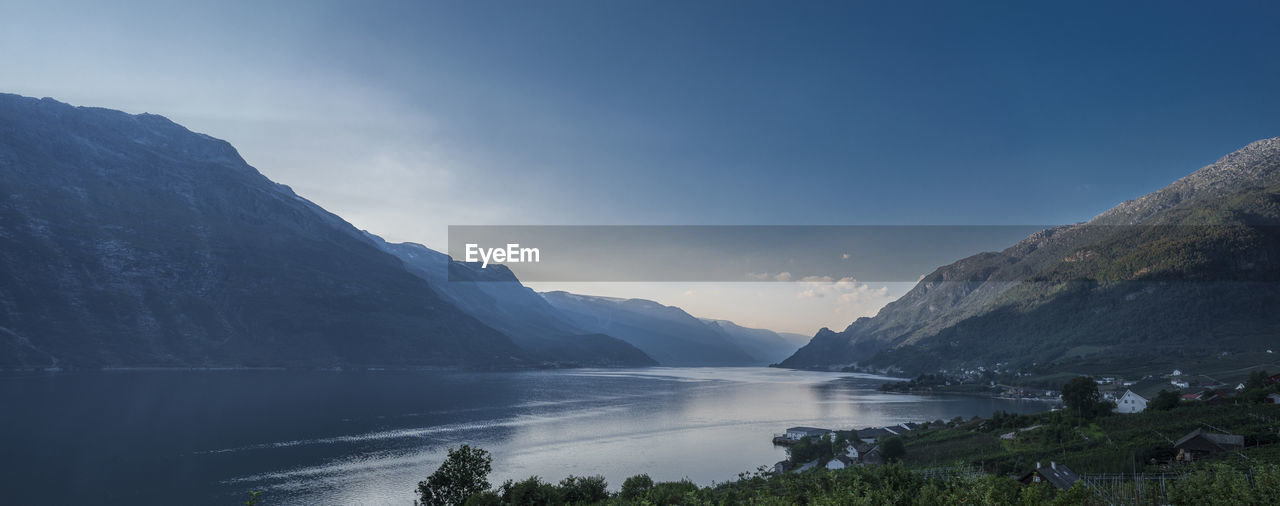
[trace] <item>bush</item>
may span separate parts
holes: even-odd
[[[1172,504],[1200,505],[1233,505],[1270,504],[1266,496],[1260,496],[1257,489],[1253,487],[1245,474],[1226,465],[1220,463],[1207,468],[1190,473],[1173,482],[1168,498]]]
[[[655,484],[649,491],[647,495],[648,502],[654,504],[672,505],[679,504],[686,504],[686,496],[695,493],[699,491],[699,487],[695,484],[687,480],[683,480],[678,482],[663,482]]]
[[[502,503],[512,505],[550,505],[559,504],[560,495],[556,485],[542,481],[538,476],[532,476],[524,480],[517,482],[509,480],[502,485]]]

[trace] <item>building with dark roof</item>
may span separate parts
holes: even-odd
[[[819,428],[800,426],[786,429],[785,438],[797,441],[806,437],[823,437],[832,432],[831,430]]]
[[[1064,490],[1071,488],[1080,478],[1080,476],[1063,464],[1059,464],[1051,461],[1050,466],[1044,467],[1037,461],[1036,468],[1020,477],[1018,481],[1026,486],[1035,483],[1047,483],[1059,489]]]
[[[1237,451],[1243,448],[1244,444],[1243,436],[1208,432],[1197,428],[1173,444],[1174,448],[1178,451],[1177,460],[1186,462],[1205,457],[1213,454],[1231,451]]]

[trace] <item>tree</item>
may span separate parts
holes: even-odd
[[[487,478],[491,470],[492,458],[486,450],[463,445],[458,449],[448,449],[448,456],[436,471],[424,481],[419,482],[417,490],[420,495],[420,503],[425,506],[454,506],[464,504],[470,496],[481,493],[490,488]]]
[[[542,481],[538,476],[532,476],[524,480],[517,482],[508,479],[502,486],[502,497],[503,503],[513,505],[551,505],[560,503],[560,492],[556,485]]]
[[[796,464],[803,464],[817,459],[820,463],[831,460],[834,456],[832,445],[832,439],[828,436],[818,438],[810,437],[805,437],[788,448],[789,460]]]
[[[903,440],[899,437],[890,437],[883,440],[882,445],[882,454],[885,460],[891,462],[896,461],[907,454]]]
[[[1169,391],[1162,389],[1152,401],[1148,404],[1148,408],[1161,411],[1168,411],[1177,407],[1181,400],[1177,392]]]
[[[1085,376],[1080,376],[1069,381],[1062,389],[1062,396],[1064,403],[1070,412],[1074,413],[1080,418],[1092,418],[1098,407],[1100,396],[1097,383],[1092,378]]]
[[[606,479],[602,476],[596,476],[584,477],[570,476],[564,479],[560,483],[561,502],[567,504],[591,504],[604,501],[609,498]]]
[[[1260,389],[1266,386],[1269,379],[1269,376],[1265,370],[1259,370],[1251,373],[1250,374],[1245,384],[1247,389]]]
[[[646,474],[642,474],[630,477],[625,480],[619,492],[619,497],[623,499],[635,500],[644,497],[654,485],[654,483],[650,476]]]

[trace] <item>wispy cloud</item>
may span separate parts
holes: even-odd
[[[754,281],[776,281],[785,282],[792,281],[792,274],[789,272],[782,272],[774,274],[765,272],[763,273],[747,273],[747,279]]]

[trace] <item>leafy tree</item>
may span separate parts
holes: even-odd
[[[537,476],[532,476],[516,483],[508,479],[502,486],[502,503],[511,505],[552,505],[560,503],[560,493],[555,485],[543,481]]]
[[[619,494],[619,498],[632,500],[644,497],[654,485],[652,478],[646,474],[642,474],[630,477],[625,480],[620,490]]]
[[[1177,407],[1181,400],[1177,392],[1168,391],[1162,389],[1152,401],[1148,404],[1148,408],[1161,411],[1168,411]]]
[[[897,436],[884,439],[882,443],[882,454],[886,461],[892,462],[898,460],[907,454],[903,440]]]
[[[420,503],[425,506],[452,506],[464,504],[470,496],[481,493],[490,487],[487,477],[491,470],[492,458],[486,450],[463,445],[456,449],[449,449],[447,457],[437,470],[424,481],[419,482],[417,490],[420,496]]]
[[[607,489],[607,483],[604,476],[598,476],[582,477],[570,476],[560,481],[560,498],[562,503],[569,504],[589,504],[603,501],[609,498],[609,493]]]
[[[1098,407],[1100,396],[1097,384],[1092,378],[1085,376],[1080,376],[1069,381],[1062,389],[1062,395],[1064,403],[1069,410],[1080,418],[1092,418]]]
[[[796,464],[801,464],[816,460],[820,462],[828,461],[834,457],[833,446],[832,440],[828,435],[820,438],[806,437],[802,439],[788,448],[789,460]]]
[[[487,490],[480,493],[470,496],[465,503],[465,506],[502,506],[505,505],[499,493],[492,490]]]
[[[1260,389],[1266,387],[1269,376],[1265,370],[1259,370],[1250,373],[1245,384],[1247,389]]]

